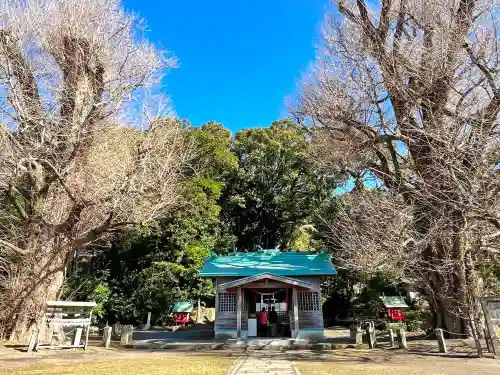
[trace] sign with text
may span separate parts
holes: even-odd
[[[500,297],[496,297],[498,298],[488,298],[487,301],[487,306],[490,311],[491,319],[493,324],[498,325],[500,325]]]
[[[496,297],[485,297],[481,299],[481,303],[484,315],[486,326],[487,331],[487,335],[486,339],[491,352],[496,356],[500,356],[500,350],[498,340],[496,333],[496,326],[500,326],[500,296]]]

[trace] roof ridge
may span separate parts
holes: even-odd
[[[323,253],[323,251],[288,251],[272,250],[276,253],[290,255],[319,255]],[[244,255],[253,254],[268,255],[272,254],[270,252],[262,251],[254,251],[250,252],[239,251],[222,255],[218,255],[220,256],[229,256]]]

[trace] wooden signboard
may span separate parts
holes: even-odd
[[[486,331],[487,335],[486,340],[489,340],[493,353],[496,357],[500,357],[500,353],[499,342],[496,332],[497,327],[500,326],[500,296],[496,297],[485,297],[481,299],[481,303],[485,319],[486,327]]]

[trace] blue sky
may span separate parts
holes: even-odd
[[[179,58],[180,66],[170,72],[164,81],[164,89],[171,99],[175,111],[180,118],[187,119],[195,126],[211,120],[222,123],[233,131],[248,127],[268,125],[285,114],[284,98],[293,93],[296,84],[314,56],[314,46],[318,39],[318,33],[323,15],[330,4],[330,0],[216,0],[212,1],[190,0],[174,0],[154,1],[124,0],[125,9],[137,12],[146,19],[151,32],[147,35],[151,42],[171,51]]]

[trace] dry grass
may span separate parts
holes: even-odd
[[[500,361],[491,358],[478,359],[474,356],[470,356],[466,353],[450,353],[446,356],[435,353],[409,353],[398,350],[334,350],[328,354],[312,353],[308,355],[304,354],[297,358],[289,357],[289,359],[294,360],[302,375],[402,375],[468,375],[472,374],[491,375],[500,375]]]
[[[321,363],[316,362],[312,363],[298,363],[297,366],[301,372],[302,375],[329,375],[333,374],[338,375],[399,375],[403,374],[408,375],[442,375],[439,372],[431,373],[409,367],[405,368],[397,368],[389,366],[367,365],[346,365],[335,363]]]
[[[170,354],[154,355],[139,355],[135,358],[129,358],[117,360],[100,360],[89,363],[76,363],[56,364],[46,363],[33,366],[28,366],[5,372],[0,372],[0,375],[119,375],[123,374],[146,375],[224,375],[231,366],[235,358],[227,356],[203,355],[192,355],[177,353],[174,355]]]

